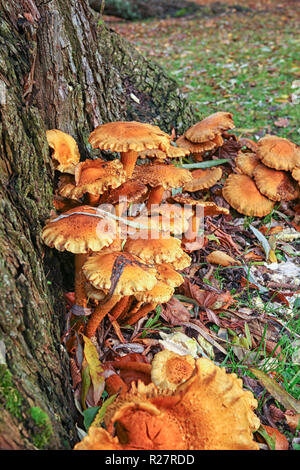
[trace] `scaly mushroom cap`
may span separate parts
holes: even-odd
[[[157,284],[150,290],[141,292],[138,292],[134,294],[135,297],[139,302],[160,304],[168,302],[174,293],[174,288],[162,281],[158,280]]]
[[[230,174],[225,183],[223,190],[223,196],[227,203],[236,210],[242,214],[249,216],[262,217],[270,213],[274,205],[274,203],[260,193],[253,180],[248,175]]]
[[[299,191],[297,183],[292,179],[289,173],[283,171],[271,169],[260,163],[255,169],[253,173],[254,180],[257,187],[261,193],[270,199],[274,201],[288,201],[296,199],[299,195]]]
[[[236,166],[242,173],[248,175],[246,176],[252,177],[255,169],[260,163],[260,160],[256,154],[257,153],[249,152],[243,152],[239,151],[237,156],[235,160]]]
[[[235,128],[234,123],[232,118],[232,114],[228,112],[216,112],[197,123],[187,130],[184,134],[185,137],[192,142],[200,143],[208,141],[213,139],[218,134],[220,134],[224,131]]]
[[[181,136],[176,140],[176,144],[181,147],[185,148],[191,152],[189,153],[196,154],[202,154],[206,152],[222,146],[224,142],[223,137],[219,134],[217,134],[210,140],[198,143],[194,143],[188,140],[185,136],[186,135]]]
[[[142,151],[146,149],[157,149],[166,150],[169,148],[171,137],[163,131],[157,126],[145,123],[130,121],[118,121],[100,125],[90,134],[89,141],[93,148],[99,148],[105,150],[109,150],[117,152],[126,152],[130,150],[137,151]]]
[[[89,257],[83,266],[83,272],[89,282],[97,289],[103,289],[112,290],[114,295],[120,295],[125,296],[134,294],[136,292],[148,290],[152,289],[157,282],[155,269],[146,264],[139,258],[129,253],[121,252],[114,252],[110,253],[98,253]]]
[[[180,194],[176,194],[176,195],[170,197],[169,199],[170,201],[174,201],[182,205],[195,207],[198,206],[203,207],[203,212],[204,216],[210,216],[222,214],[227,215],[229,214],[229,210],[226,208],[218,206],[213,202],[211,201],[203,201],[195,199],[191,197]]]
[[[193,376],[185,382],[174,392],[160,390],[152,383],[146,386],[139,381],[137,386],[133,384],[129,392],[119,395],[112,404],[108,406],[104,420],[106,429],[90,427],[88,435],[79,443],[75,445],[75,450],[106,449],[127,450],[131,449],[166,450],[259,450],[258,443],[253,440],[253,432],[258,429],[260,422],[253,410],[257,407],[257,402],[250,391],[243,390],[241,379],[237,378],[236,374],[227,374],[224,368],[218,367],[211,361],[205,358],[196,359],[196,369]]]
[[[156,208],[155,205],[153,210],[152,208],[152,214],[160,214],[166,217],[182,219],[183,218],[187,220],[193,215],[193,211],[191,207],[187,207],[185,208],[180,205],[172,204],[170,204],[165,202],[160,204]]]
[[[171,164],[170,165],[162,164],[143,164],[135,167],[133,174],[133,178],[139,181],[152,187],[156,187],[161,186],[165,189],[182,187],[185,184],[192,180],[192,177],[190,171],[186,169],[177,167]]]
[[[97,209],[89,206],[78,206],[66,212],[49,220],[45,226],[42,233],[42,238],[45,244],[52,248],[53,247],[60,251],[66,250],[76,254],[82,253],[97,252],[113,243],[117,230],[117,225],[115,221],[107,217],[97,215]]]
[[[141,201],[148,191],[148,189],[146,185],[138,181],[130,179],[123,183],[117,188],[110,191],[108,196],[105,201],[106,204],[115,204],[125,200],[129,203],[134,202]]]
[[[181,240],[173,237],[165,239],[159,238],[159,232],[151,233],[149,230],[149,233],[140,233],[144,238],[128,238],[124,246],[124,251],[141,258],[144,262],[153,264],[154,263],[158,264],[166,262],[172,262],[176,259],[180,258],[184,253],[181,247]]]
[[[293,170],[296,166],[300,166],[300,149],[292,142],[284,138],[271,135],[267,135],[258,141],[258,146],[257,155],[265,165],[273,169],[289,171]]]
[[[152,367],[151,372],[151,380],[159,389],[175,391],[178,386],[190,379],[195,369],[195,359],[190,355],[181,356],[167,349],[166,349],[155,354],[154,358],[151,364]]]
[[[155,267],[157,271],[157,279],[167,284],[171,287],[173,288],[178,287],[184,282],[184,278],[169,264],[165,263],[160,263],[162,264],[156,264]]]
[[[75,165],[80,161],[80,155],[77,144],[75,140],[72,136],[61,131],[57,129],[46,130],[46,137],[49,145],[54,151],[52,157],[57,163],[56,169],[61,172],[64,172],[74,174],[75,170]]]
[[[159,160],[163,160],[167,158],[181,158],[186,156],[190,154],[191,152],[186,148],[177,147],[171,144],[168,150],[164,151],[157,149],[148,149],[138,153],[140,154],[137,156],[142,159],[150,158],[154,158]]]
[[[128,217],[128,219],[136,222],[141,225],[144,230],[144,227],[149,227],[149,230],[163,232],[165,233],[165,238],[169,234],[180,235],[185,232],[188,228],[189,224],[188,220],[186,218],[174,217],[169,217],[162,215],[153,213],[150,218],[142,215],[136,218],[137,219],[132,219]]]
[[[204,169],[199,169],[192,171],[192,175],[193,181],[184,185],[184,191],[190,192],[194,192],[200,190],[207,189],[211,187],[217,183],[221,179],[222,175],[222,169],[219,167],[214,167],[210,168]]]

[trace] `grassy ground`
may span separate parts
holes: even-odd
[[[300,24],[300,5],[295,2],[247,2],[241,2],[244,8],[256,4],[256,9],[239,12],[230,9],[216,16],[200,16],[125,24],[114,24],[115,28],[135,44],[139,50],[159,63],[179,82],[186,96],[195,106],[200,118],[218,110],[231,111],[234,115],[237,134],[255,138],[271,133],[287,137],[299,144],[300,137],[300,38],[298,33]]]

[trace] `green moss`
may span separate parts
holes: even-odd
[[[32,437],[33,442],[35,446],[39,449],[44,449],[47,445],[53,433],[52,425],[48,416],[41,408],[37,407],[31,407],[29,411],[30,415],[33,420],[35,424],[35,431]]]
[[[11,413],[14,417],[21,418],[21,412],[23,401],[21,395],[15,387],[12,380],[12,375],[5,365],[1,364],[0,367],[0,402],[4,404],[5,409]]]

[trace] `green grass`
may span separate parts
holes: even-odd
[[[135,43],[142,52],[160,63],[179,84],[188,100],[194,104],[200,119],[218,110],[229,111],[233,113],[238,134],[255,138],[270,132],[290,139],[299,143],[300,135],[300,40],[298,35],[300,20],[296,9],[288,18],[273,12],[268,14],[256,13],[223,15],[207,19],[198,17],[193,20],[180,19],[176,21],[162,22],[149,21],[131,26],[131,34],[136,32]],[[288,127],[278,127],[274,124],[281,118],[288,118]],[[121,26],[121,34],[125,32]]]

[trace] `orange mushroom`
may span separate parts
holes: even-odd
[[[227,374],[225,368],[219,367],[207,358],[196,359],[195,370],[193,375],[173,392],[160,390],[153,384],[145,385],[140,381],[137,386],[133,384],[128,392],[117,397],[112,404],[108,405],[104,419],[105,428],[91,426],[87,435],[82,441],[75,445],[75,450],[134,450],[259,450],[258,443],[254,441],[253,434],[260,426],[260,422],[254,412],[257,402],[251,392],[243,390],[242,381],[234,374]]]
[[[148,149],[156,149],[167,150],[170,145],[171,137],[160,129],[158,126],[134,121],[118,121],[100,125],[90,134],[89,141],[93,148],[97,148],[105,150],[110,150],[116,152],[120,152],[121,156],[121,161],[128,178],[131,178],[138,156],[138,152]]]
[[[186,355],[182,356],[166,349],[155,354],[155,355],[151,364],[152,365],[151,374],[151,380],[159,389],[175,391],[178,387],[180,385],[190,379],[195,370],[196,365],[195,360],[191,355]]]
[[[206,142],[211,140],[215,138],[217,134],[220,134],[224,131],[226,131],[235,127],[232,117],[232,114],[228,112],[217,112],[213,114],[198,122],[188,129],[184,134],[185,138],[192,142],[197,143]]]
[[[56,170],[63,172],[74,174],[76,164],[79,163],[80,155],[77,144],[75,140],[72,136],[61,131],[57,129],[46,130],[46,137],[49,145],[54,151],[52,157],[55,162]]]
[[[263,217],[270,213],[275,203],[261,194],[254,182],[249,176],[242,174],[230,174],[226,180],[222,191],[224,199],[228,202],[229,205],[242,214],[249,216]]]
[[[235,160],[236,166],[241,173],[245,174],[250,177],[253,177],[253,173],[255,169],[260,162],[260,160],[256,153],[250,152],[243,152],[239,151],[237,156]]]
[[[184,191],[191,192],[199,191],[200,190],[207,189],[215,185],[222,177],[222,168],[218,167],[211,167],[213,168],[202,169],[198,169],[191,172],[193,180],[184,186]]]
[[[265,165],[271,168],[278,170],[292,171],[296,166],[300,166],[300,148],[290,141],[288,139],[271,135],[267,135],[258,141],[258,146],[257,155]]]
[[[84,285],[85,281],[82,275],[82,266],[85,261],[87,254],[99,251],[113,243],[117,229],[116,221],[97,214],[97,209],[87,206],[78,206],[64,213],[59,216],[55,216],[49,220],[43,229],[42,234],[42,238],[45,244],[52,248],[53,247],[60,251],[68,251],[75,254],[75,295],[76,305],[86,307],[86,295]]]
[[[262,164],[259,164],[255,169],[253,173],[254,180],[257,187],[261,193],[270,199],[274,201],[288,201],[296,199],[299,195],[299,188],[296,182],[292,178],[289,173],[284,171],[276,170],[269,168]]]
[[[193,179],[190,173],[187,169],[176,167],[174,165],[158,164],[148,165],[144,164],[136,167],[133,174],[134,178],[152,187],[147,204],[147,208],[151,210],[151,205],[160,204],[162,200],[164,191],[171,188],[179,188]]]

